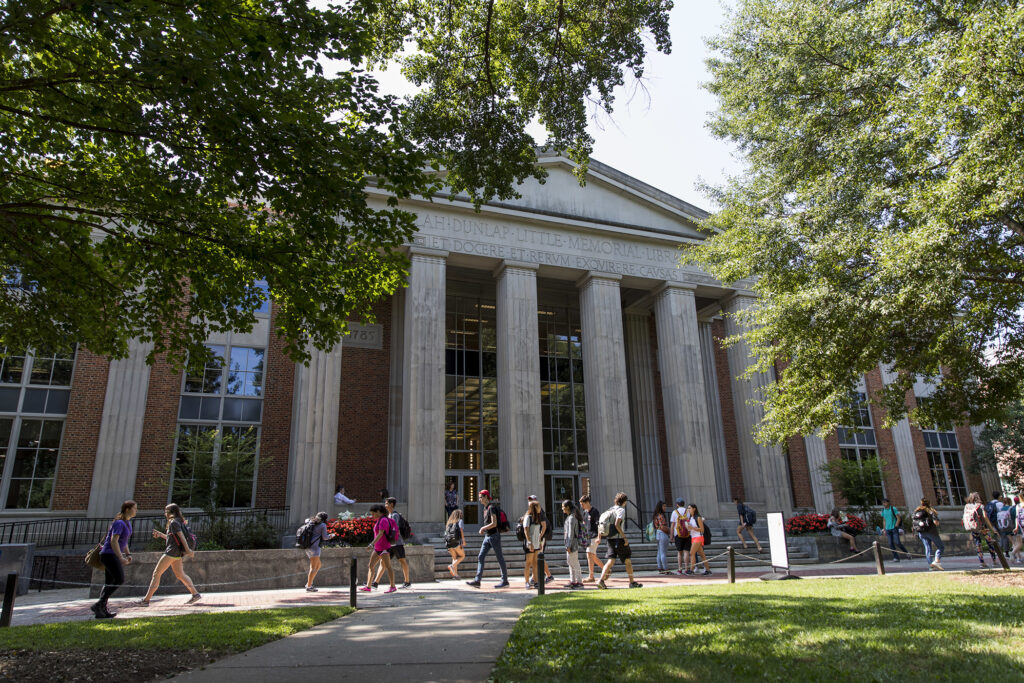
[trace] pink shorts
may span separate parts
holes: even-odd
[[[703,537],[704,536],[691,534],[690,538],[691,540],[691,544],[694,545],[699,544],[703,545],[704,540]]]

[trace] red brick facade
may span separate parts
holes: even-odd
[[[255,506],[279,507],[286,505],[288,468],[295,372],[295,363],[284,354],[284,340],[274,332],[279,307],[274,303],[271,313],[271,332],[265,356],[263,407],[260,437],[260,453],[255,500]]]
[[[732,392],[732,371],[729,366],[727,352],[721,341],[726,337],[724,323],[721,319],[712,321],[712,334],[715,344],[714,350],[718,388],[724,433],[731,496],[745,500],[745,493]]]
[[[168,500],[178,406],[181,389],[182,373],[174,371],[167,361],[165,354],[159,354],[151,367],[134,496],[141,510],[155,510],[164,508]]]
[[[883,474],[886,495],[895,506],[901,508],[909,504],[906,500],[894,441],[891,430],[881,428],[888,413],[881,407],[871,402],[870,407],[871,418],[875,433],[878,455],[883,464]],[[866,392],[869,397],[874,397],[879,395],[883,387],[883,382],[880,369],[877,367],[865,375]],[[913,506],[917,505],[918,501],[913,501]]]
[[[105,397],[110,360],[94,354],[83,348],[78,349],[71,391],[62,440],[59,463],[51,507],[55,510],[79,511],[87,509],[88,505]]]
[[[382,349],[344,347],[342,355],[341,384],[339,407],[338,450],[336,468],[336,482],[345,486],[347,495],[358,500],[375,500],[378,490],[387,486],[388,427],[390,382],[391,314],[392,306],[390,297],[375,304],[374,309],[377,324],[382,325]]]

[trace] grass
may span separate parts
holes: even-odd
[[[736,680],[800,681],[881,681],[1024,680],[1024,593],[1018,588],[989,588],[933,574],[717,585],[700,588],[689,587],[550,594],[532,601],[517,624],[492,676],[497,681],[619,681],[702,680],[723,683]]]
[[[215,613],[200,613],[176,616],[100,621],[89,621],[19,626],[0,630],[0,650],[51,650],[68,648],[87,649],[188,650],[202,649],[223,652],[240,652],[349,614],[353,609],[347,606],[310,606],[302,607]]]

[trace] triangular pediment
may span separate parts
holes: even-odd
[[[541,155],[539,162],[549,173],[542,183],[531,178],[518,187],[519,198],[490,202],[489,206],[497,206],[570,219],[673,235],[693,239],[703,239],[706,235],[696,223],[708,214],[704,211],[597,161],[591,161],[583,187],[574,173],[576,165],[565,157]]]

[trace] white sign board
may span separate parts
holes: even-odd
[[[784,525],[783,514],[778,512],[770,512],[766,514],[769,536],[771,562],[773,567],[778,568],[789,569],[788,551]]]

